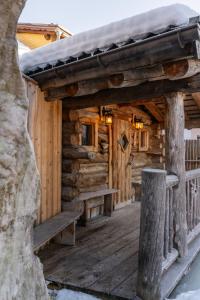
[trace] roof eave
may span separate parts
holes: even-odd
[[[84,80],[93,78],[94,76],[99,77],[115,73],[121,72],[129,66],[130,69],[143,67],[145,66],[192,57],[200,59],[200,49],[199,45],[200,37],[200,29],[199,24],[193,24],[178,29],[143,40],[112,50],[80,60],[59,66],[55,67],[53,65],[51,69],[41,71],[41,72],[29,75],[32,78],[38,82],[42,86],[46,86],[47,82],[56,78],[68,78],[68,85],[76,81]]]

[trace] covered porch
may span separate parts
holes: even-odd
[[[108,47],[85,50],[83,46],[82,52],[66,58],[57,57],[57,61],[41,64],[39,55],[34,59],[39,60],[37,68],[29,69],[27,74],[39,83],[46,101],[50,104],[59,100],[62,104],[62,181],[62,195],[59,200],[59,208],[62,200],[62,210],[84,212],[83,217],[86,228],[78,228],[77,246],[70,248],[63,246],[51,245],[39,254],[45,266],[46,279],[75,288],[130,299],[136,294],[143,300],[161,300],[171,292],[200,249],[200,169],[185,171],[185,157],[184,128],[200,128],[200,78],[199,17],[191,18],[184,26],[170,24],[160,33],[151,32],[136,40],[131,37],[122,43],[115,41]],[[103,124],[100,112],[102,108],[112,111],[113,124]],[[145,131],[136,128],[133,116],[142,118]],[[131,203],[135,200],[137,184],[141,187],[140,203]],[[119,194],[105,198],[98,198],[100,190],[107,196],[105,190]],[[134,176],[135,183],[133,195],[130,183]],[[102,216],[95,221],[93,217]],[[92,34],[95,43],[97,37]],[[137,172],[134,163],[138,166]]]

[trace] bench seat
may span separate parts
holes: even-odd
[[[82,193],[77,197],[73,200],[76,201],[83,201],[98,197],[103,196],[109,195],[110,194],[114,194],[118,192],[120,190],[114,189],[103,189],[105,190],[101,190],[93,192],[88,192]]]
[[[52,239],[56,237],[58,239],[55,241],[59,242],[63,244],[68,244],[73,245],[75,242],[75,225],[78,218],[80,217],[81,213],[79,212],[61,212],[61,213],[39,225],[35,227],[33,231],[33,235],[34,251],[37,251]]]
[[[103,189],[105,190],[101,190],[93,192],[88,192],[82,193],[72,201],[75,202],[84,202],[84,213],[81,219],[83,225],[87,225],[88,222],[90,218],[88,214],[88,209],[91,208],[89,203],[91,199],[100,198],[98,197],[103,197],[103,204],[104,202],[103,213],[106,217],[107,216],[111,217],[113,210],[113,194],[115,194],[120,190],[114,189]],[[98,200],[96,204],[98,205]]]

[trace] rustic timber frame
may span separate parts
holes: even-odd
[[[171,291],[174,286],[170,286],[163,292],[162,283],[178,258],[186,258],[194,239],[199,237],[199,230],[200,218],[199,212],[200,202],[200,192],[199,187],[200,173],[199,169],[186,172],[185,163],[184,128],[195,128],[200,127],[200,53],[199,24],[197,20],[186,27],[177,29],[145,40],[133,45],[128,45],[110,52],[88,57],[82,60],[30,73],[31,77],[38,82],[47,104],[51,104],[58,100],[62,101],[62,191],[63,209],[84,211],[80,199],[83,193],[90,193],[113,188],[120,191],[113,196],[113,202],[116,208],[126,205],[132,197],[130,168],[138,173],[133,183],[141,186],[141,165],[151,167],[142,171],[141,223],[137,293],[144,300],[161,300]],[[80,145],[81,137],[81,123],[90,124],[95,123],[94,147]],[[103,214],[104,208],[104,200],[101,196],[94,199],[88,199],[85,214],[90,217]],[[147,134],[145,145],[141,145],[141,132],[136,134],[131,122],[133,112],[146,117],[144,130]],[[109,128],[99,121],[99,106],[109,106],[113,111],[113,124]],[[127,148],[122,151],[119,141],[125,131],[127,142]],[[147,159],[147,164],[140,164],[143,159]],[[157,151],[151,151],[156,143]],[[108,207],[111,212],[113,207]],[[164,130],[165,135],[160,134]],[[118,178],[119,173],[122,179]]]

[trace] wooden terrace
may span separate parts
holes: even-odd
[[[57,244],[50,244],[49,247],[40,252],[40,256],[41,260],[44,265],[44,270],[45,278],[50,281],[67,287],[102,295],[109,295],[126,299],[133,299],[135,295],[136,287],[137,268],[138,260],[139,236],[140,203],[136,202],[119,210],[115,211],[112,218],[105,217],[104,221],[101,219],[97,220],[85,227],[77,227],[77,241],[75,247],[64,246]]]

